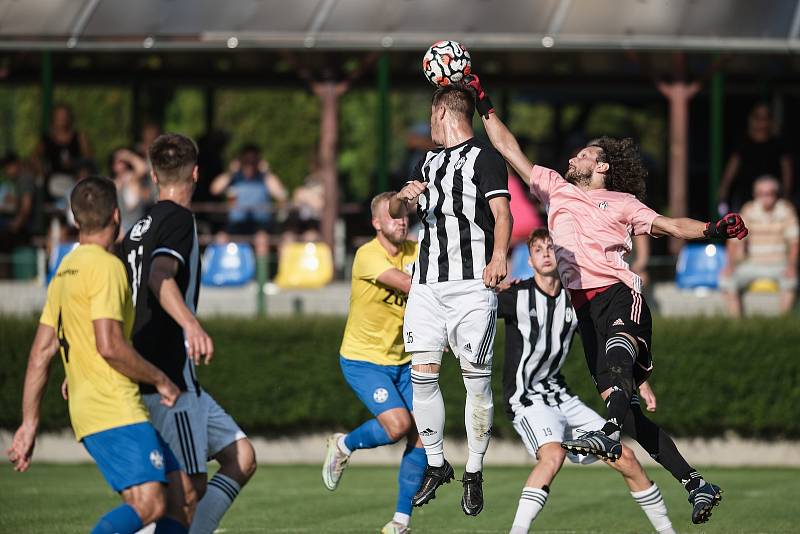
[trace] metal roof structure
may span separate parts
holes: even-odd
[[[238,48],[343,50],[422,49],[442,38],[456,39],[473,49],[532,50],[539,49],[595,50],[603,49],[739,51],[746,52],[800,52],[800,0],[337,0],[0,0],[0,49],[23,51],[39,49],[62,50],[192,50]]]

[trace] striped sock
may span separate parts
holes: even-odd
[[[531,524],[543,508],[547,500],[548,494],[548,490],[544,488],[525,487],[522,492],[515,517],[513,523],[511,534],[527,534]]]
[[[237,482],[224,474],[218,473],[208,482],[207,491],[198,504],[189,532],[191,534],[212,534],[218,526],[222,518],[238,495],[241,489]]]
[[[657,485],[654,482],[651,487],[645,490],[637,492],[631,492],[631,495],[644,512],[656,531],[661,534],[676,534],[669,519],[665,502]]]
[[[681,482],[684,486],[687,491],[690,492],[702,486],[705,482],[701,475],[695,470],[691,470],[687,478],[681,477]]]

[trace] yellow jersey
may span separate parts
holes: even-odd
[[[340,352],[345,359],[365,361],[381,365],[401,365],[410,361],[410,355],[405,353],[402,332],[406,295],[392,288],[384,286],[377,282],[377,278],[389,269],[397,269],[410,274],[417,255],[417,242],[405,241],[397,255],[392,257],[376,238],[357,249],[352,271],[350,307]]]
[[[118,258],[97,245],[80,245],[64,258],[48,288],[47,299],[40,320],[41,324],[54,328],[58,337],[61,357],[65,367],[69,393],[68,402],[71,422],[77,439],[108,429],[147,421],[147,412],[141,400],[138,384],[111,367],[97,350],[93,321],[99,319],[110,319],[122,322],[124,335],[129,340],[134,318],[134,311],[125,268]]]

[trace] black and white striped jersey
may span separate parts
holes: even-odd
[[[507,169],[503,157],[490,145],[474,137],[456,146],[428,152],[412,173],[411,180],[427,182],[428,186],[418,200],[417,210],[422,226],[419,236],[419,254],[414,267],[413,282],[422,284],[448,281],[480,279],[485,266],[490,262],[494,244],[494,217],[489,206],[489,199],[503,196],[509,198]]]
[[[140,354],[160,369],[183,391],[199,391],[194,364],[187,356],[183,330],[162,307],[150,288],[148,282],[152,260],[160,254],[175,258],[179,264],[175,280],[189,309],[194,313],[198,302],[200,278],[200,255],[194,216],[190,210],[171,201],[161,201],[150,208],[143,218],[136,222],[128,232],[123,242],[122,253],[132,291],[135,308],[135,320],[132,333],[132,343]],[[148,384],[140,384],[142,393],[156,393],[155,388]]]
[[[573,397],[560,371],[568,354],[573,336],[579,324],[567,292],[564,288],[553,298],[537,287],[534,278],[529,278],[498,294],[498,315],[506,321],[505,357],[503,376],[503,387],[506,410],[511,418],[517,409],[537,403],[555,406]]]

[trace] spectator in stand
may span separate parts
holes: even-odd
[[[767,279],[775,281],[781,292],[780,309],[781,313],[787,313],[792,309],[794,302],[794,294],[797,286],[798,236],[800,232],[796,213],[790,202],[779,198],[780,187],[779,182],[775,177],[767,175],[758,178],[755,182],[753,195],[755,199],[745,204],[740,214],[747,223],[750,233],[746,240],[728,243],[728,263],[721,273],[720,286],[724,290],[730,314],[735,317],[742,316],[741,294],[754,280]]]
[[[780,176],[782,185],[784,198],[791,198],[793,182],[793,160],[787,146],[782,139],[774,135],[773,119],[769,105],[761,101],[753,107],[748,117],[748,129],[746,138],[731,155],[725,168],[718,195],[721,214],[739,210],[747,202],[752,200],[753,184],[757,178],[764,175]]]
[[[136,146],[136,153],[143,158],[147,158],[149,147],[156,138],[162,134],[162,129],[159,123],[151,120],[146,120],[142,125],[140,131],[140,140]]]
[[[286,232],[284,236],[284,242],[293,242],[298,241],[311,242],[320,241],[321,220],[325,205],[324,184],[321,179],[316,168],[312,166],[312,172],[305,178],[304,183],[293,191],[289,213],[285,224]]]
[[[43,135],[35,150],[35,163],[37,167],[36,171],[45,178],[45,198],[49,203],[58,200],[75,184],[76,167],[80,161],[91,158],[91,149],[85,135],[75,129],[73,112],[70,107],[65,104],[57,104],[52,111],[50,127],[47,133]]]
[[[148,167],[146,161],[136,153],[126,148],[119,148],[113,151],[109,159],[110,177],[116,185],[121,219],[120,240],[127,232],[143,215],[155,196],[155,187],[148,175]]]
[[[35,189],[35,181],[34,177],[15,153],[8,152],[2,160],[2,175],[0,183],[0,253],[5,257],[11,254],[16,247],[28,244],[31,232]],[[10,263],[4,259],[0,263],[0,278],[6,278],[10,273]]]
[[[246,145],[241,151],[239,158],[231,162],[228,171],[217,176],[211,184],[210,190],[213,195],[226,194],[230,204],[226,233],[218,233],[218,241],[228,241],[227,234],[254,236],[254,246],[256,255],[262,257],[268,255],[269,235],[277,233],[278,227],[276,218],[277,210],[284,205],[287,199],[287,192],[279,177],[271,171],[268,163],[261,157],[259,148],[255,145]]]

